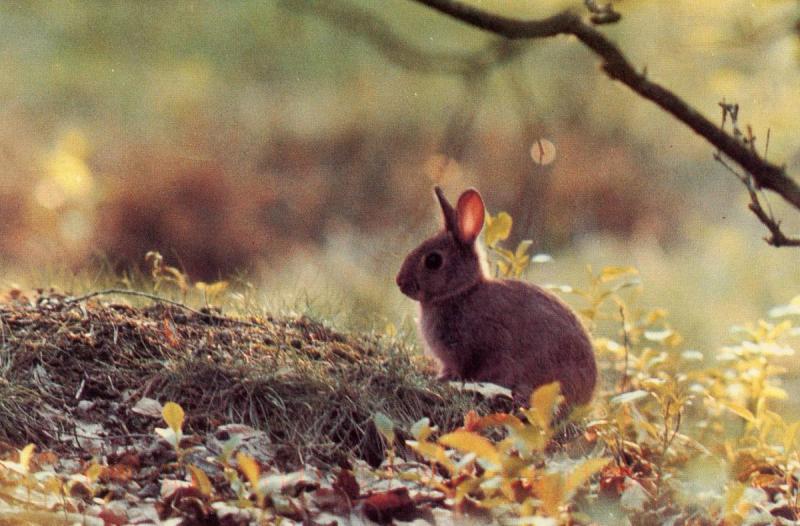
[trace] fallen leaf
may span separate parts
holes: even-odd
[[[153,418],[161,418],[163,409],[161,403],[151,398],[142,397],[131,410],[134,413]]]
[[[125,516],[117,513],[107,508],[106,508],[98,513],[98,517],[103,520],[105,526],[120,526],[128,524],[128,518]]]
[[[414,511],[415,506],[409,495],[407,488],[401,487],[386,491],[372,494],[362,500],[361,506],[366,516],[371,520],[384,524],[388,523],[395,518],[402,518]]]
[[[360,495],[360,487],[352,471],[345,469],[341,469],[337,475],[332,485],[334,489],[340,490],[345,495],[352,500],[357,499]]]

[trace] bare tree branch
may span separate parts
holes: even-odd
[[[748,192],[750,199],[748,207],[759,220],[770,232],[770,236],[763,238],[768,244],[777,247],[795,247],[800,246],[800,238],[788,237],[782,232],[780,221],[775,218],[771,208],[768,202],[768,211],[763,208],[759,194],[761,190],[756,187],[750,174],[741,172],[729,164],[721,152],[717,151],[713,156],[716,161],[743,183]],[[728,103],[723,100],[719,105],[722,110],[722,129],[724,130],[727,122],[730,122],[733,137],[755,153],[756,138],[748,125],[746,134],[741,131],[738,124],[739,105],[735,103]],[[768,129],[764,152],[765,160],[768,152],[770,133]]]
[[[635,70],[615,43],[573,11],[568,10],[543,19],[521,20],[495,14],[472,6],[457,0],[413,0],[477,28],[511,39],[534,39],[551,37],[559,35],[573,35],[602,59],[602,69],[610,78],[621,82],[641,96],[653,102],[689,127],[751,175],[755,189],[770,189],[800,211],[800,186],[787,175],[784,168],[768,162],[740,141],[713,123],[675,94],[658,84],[647,79],[646,75]]]

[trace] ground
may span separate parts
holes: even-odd
[[[440,496],[395,489],[388,493],[370,466],[379,466],[385,457],[385,445],[372,420],[378,412],[406,427],[426,415],[445,430],[459,426],[468,407],[492,408],[491,403],[436,381],[427,363],[402,344],[386,336],[345,334],[304,316],[237,319],[208,308],[199,310],[158,301],[137,309],[126,304],[124,296],[78,298],[48,290],[27,295],[15,289],[0,306],[0,356],[3,362],[0,389],[0,434],[3,458],[15,459],[25,444],[35,444],[37,452],[23,471],[60,474],[72,512],[104,517],[105,524],[173,517],[196,523],[244,524],[254,518],[236,507],[211,507],[211,503],[239,498],[226,461],[242,451],[255,461],[260,474],[281,476],[280,485],[293,487],[282,511],[283,517],[301,520],[324,513],[348,515],[358,507],[358,517],[381,519],[381,508],[408,518],[442,500]],[[166,402],[176,402],[185,413],[175,448],[157,434]],[[201,468],[213,486],[206,496],[191,487],[189,465]],[[496,398],[494,410],[508,403]],[[369,498],[381,501],[371,506]]]

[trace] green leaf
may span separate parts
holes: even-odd
[[[182,430],[185,414],[181,406],[173,402],[166,402],[162,411],[162,416],[167,424],[176,434]]]
[[[381,412],[376,412],[373,416],[373,421],[378,431],[384,438],[389,446],[393,446],[395,439],[395,431],[394,433],[395,424],[388,416]]]
[[[233,434],[227,441],[222,444],[221,457],[222,462],[226,464],[230,461],[234,451],[238,448],[241,442],[241,435],[237,434]]]
[[[647,397],[650,395],[650,392],[643,390],[634,390],[617,395],[611,398],[609,401],[612,404],[620,404],[631,403]]]
[[[413,424],[410,430],[411,433],[414,438],[419,441],[425,441],[433,433],[434,429],[430,425],[430,420],[428,417],[424,417]]]
[[[505,212],[501,212],[496,216],[486,215],[484,234],[484,240],[487,246],[493,248],[499,242],[507,239],[510,234],[513,222],[511,216]]]

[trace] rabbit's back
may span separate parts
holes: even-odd
[[[594,355],[588,335],[578,319],[564,303],[552,294],[534,285],[515,280],[499,280],[485,279],[463,295],[433,304],[422,305],[421,330],[431,351],[441,362],[443,375],[447,377],[496,383],[512,389],[516,396],[526,399],[532,390],[541,385],[559,380],[568,403],[587,403],[591,398],[597,375]]]

